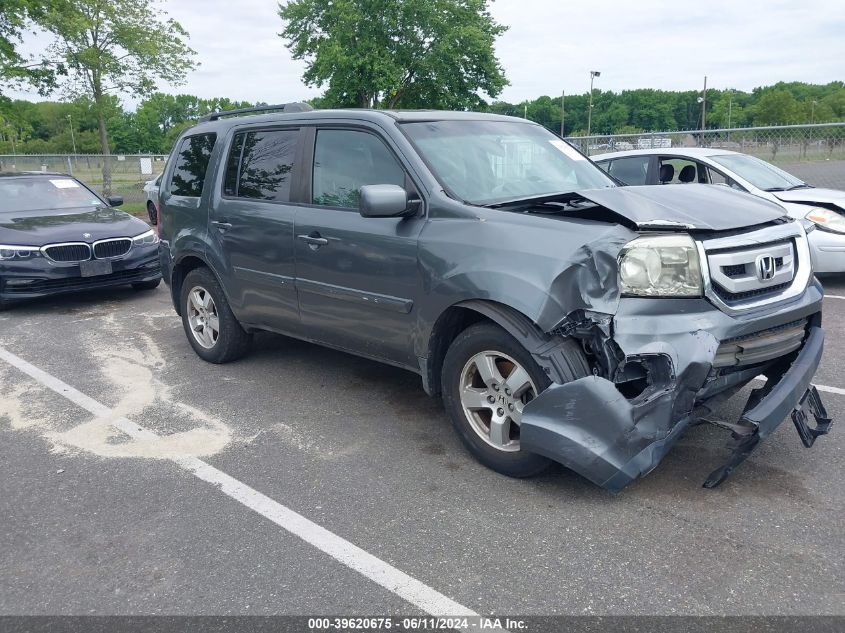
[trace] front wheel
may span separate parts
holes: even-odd
[[[442,389],[444,404],[454,427],[467,449],[482,463],[496,472],[513,477],[529,477],[543,472],[552,463],[546,458],[520,449],[520,429],[524,407],[552,383],[527,350],[513,337],[495,324],[479,323],[468,328],[455,339],[445,357],[442,373]],[[573,374],[566,379],[579,378],[589,373],[589,368],[580,350],[574,347],[569,351],[573,357],[569,363]]]
[[[248,351],[252,336],[244,331],[232,312],[221,287],[213,273],[208,268],[198,268],[189,272],[182,283],[181,296],[182,322],[188,339],[195,352],[205,361],[217,364],[225,363],[241,357]]]

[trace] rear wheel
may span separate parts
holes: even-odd
[[[481,463],[498,472],[513,477],[526,477],[538,474],[546,469],[552,462],[544,457],[521,450],[520,431],[524,407],[552,383],[527,350],[515,338],[493,323],[479,323],[462,332],[451,345],[444,361],[442,376],[442,390],[445,407],[459,436],[467,448]],[[572,375],[565,378],[573,379],[588,375],[589,368],[579,348],[573,344],[569,363]]]
[[[220,285],[213,273],[208,268],[200,268],[190,271],[182,283],[181,300],[183,326],[189,341],[197,355],[208,362],[220,364],[242,357],[248,350],[252,338],[240,325],[231,310]]]

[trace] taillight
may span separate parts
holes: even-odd
[[[155,223],[156,233],[157,236],[160,240],[160,229],[162,220],[160,210],[160,206],[158,203],[154,203],[156,210],[156,225]]]

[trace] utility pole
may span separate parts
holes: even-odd
[[[812,99],[811,104],[811,124],[814,124],[815,122],[814,112],[817,101]]]
[[[590,89],[588,111],[588,119],[587,136],[590,136],[591,130],[591,118],[593,106],[592,102],[593,96],[593,83],[595,77],[600,77],[601,73],[600,71],[590,71]]]
[[[69,115],[68,113],[67,118],[69,122],[71,136],[72,140],[73,153],[75,156],[77,152],[76,150],[75,139],[73,127],[72,118],[70,114]]]
[[[564,105],[565,99],[565,91],[562,91],[561,104],[561,114],[560,137],[564,137],[565,134],[564,131],[565,109]]]
[[[525,102],[524,105],[524,119],[527,119],[527,102]]]
[[[702,101],[701,124],[701,128],[702,130],[706,129],[706,101],[707,79],[707,75],[704,78],[704,87],[702,95]]]

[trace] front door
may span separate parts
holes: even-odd
[[[296,274],[302,327],[308,337],[340,348],[406,365],[416,366],[411,335],[415,315],[415,301],[420,282],[417,261],[417,238],[425,220],[422,211],[412,218],[364,218],[358,213],[359,188],[368,184],[395,184],[415,192],[400,162],[378,135],[359,129],[317,129],[313,149],[310,202],[297,210],[295,233]]]
[[[299,129],[282,128],[268,129],[250,128],[235,132],[227,155],[221,196],[217,196],[210,215],[209,230],[212,240],[216,242],[223,267],[221,274],[234,313],[240,321],[255,326],[284,331],[295,329],[298,324],[298,309],[294,278],[294,261],[293,242],[295,207],[290,204],[291,183],[295,175],[295,159],[300,137]]]

